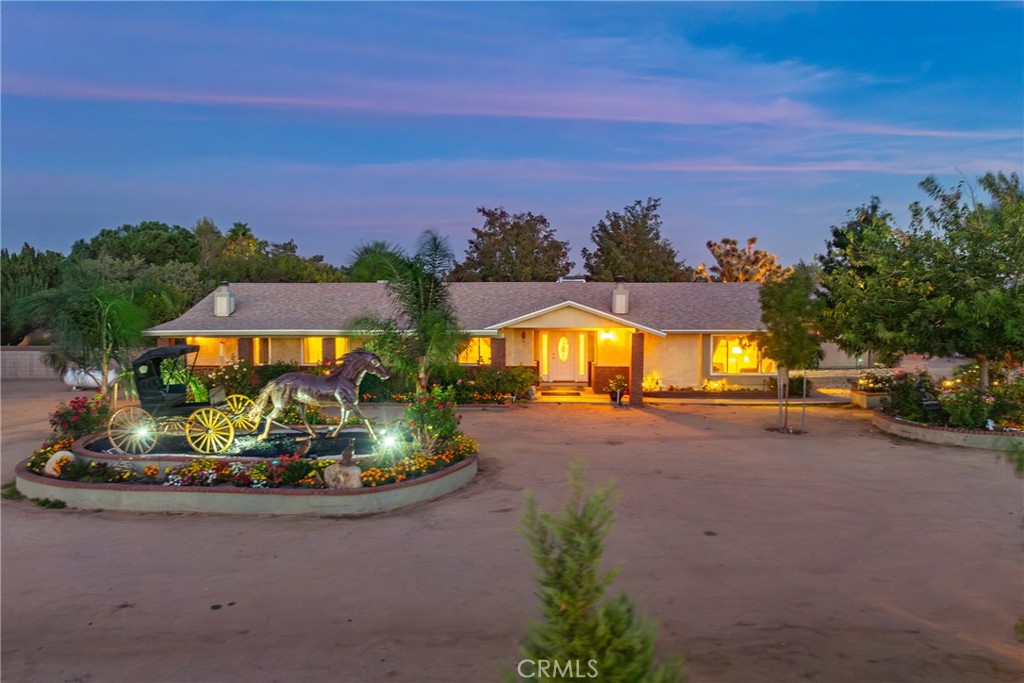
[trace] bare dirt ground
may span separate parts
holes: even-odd
[[[622,495],[605,560],[623,570],[615,588],[629,591],[641,611],[660,622],[658,653],[683,655],[690,683],[790,681],[972,682],[1022,680],[1022,650],[1011,629],[1024,610],[1021,528],[1022,484],[992,452],[913,444],[872,431],[864,413],[838,408],[810,409],[807,436],[785,436],[764,431],[775,419],[771,408],[739,406],[666,406],[637,410],[607,406],[532,405],[515,409],[465,413],[464,427],[482,442],[481,473],[475,483],[447,498],[392,514],[360,519],[143,514],[39,508],[27,501],[2,503],[2,679],[11,683],[427,682],[496,681],[518,661],[517,646],[536,610],[531,561],[516,528],[528,490],[546,507],[562,506],[569,461],[584,458],[592,483],[615,478]],[[2,478],[46,436],[45,414],[69,392],[29,382],[3,382]]]

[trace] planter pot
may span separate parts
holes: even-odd
[[[628,394],[625,392],[608,391],[610,400],[618,405],[622,405],[624,400],[627,398]]]
[[[851,402],[854,406],[867,409],[873,409],[881,407],[881,399],[889,394],[886,392],[872,392],[856,389],[851,389]]]

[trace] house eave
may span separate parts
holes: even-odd
[[[666,337],[666,332],[623,318],[605,312],[573,301],[566,301],[505,321],[492,325],[488,329],[497,330],[524,322],[536,317],[565,308],[574,308],[616,323],[625,327],[631,327],[661,337]]]

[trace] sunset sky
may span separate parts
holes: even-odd
[[[2,245],[17,249],[24,242],[66,253],[73,241],[122,224],[151,220],[187,226],[207,215],[225,230],[235,221],[246,221],[264,240],[296,240],[303,255],[321,253],[340,266],[363,240],[387,239],[410,247],[422,229],[438,228],[461,256],[481,206],[543,213],[572,248],[579,272],[590,229],[605,213],[649,196],[662,198],[663,232],[690,266],[707,259],[706,240],[755,235],[787,264],[823,251],[829,227],[875,195],[905,223],[907,203],[924,198],[916,184],[931,173],[947,184],[992,170],[1021,173],[1024,161],[1024,4],[1018,3],[167,3],[1,3],[2,30]]]

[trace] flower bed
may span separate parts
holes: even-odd
[[[52,486],[118,486],[122,490],[208,489],[227,490],[259,490],[278,489],[295,492],[328,492],[324,472],[329,466],[343,462],[334,457],[305,458],[293,453],[272,457],[246,457],[245,450],[232,457],[208,457],[148,454],[139,458],[87,450],[93,441],[102,440],[102,434],[93,434],[72,444],[70,432],[78,421],[55,419],[50,422],[58,434],[19,466],[28,485],[33,488]],[[405,408],[404,423],[371,455],[356,463],[359,475],[352,490],[385,488],[409,484],[418,479],[435,478],[448,469],[463,469],[460,463],[472,458],[474,474],[477,443],[458,429],[462,417],[455,412],[451,389],[436,388],[419,396]],[[328,456],[343,449],[340,442],[353,443],[343,434],[334,445],[326,443]],[[57,413],[80,409],[62,405]],[[446,487],[428,486],[428,495]],[[349,486],[353,482],[347,481],[336,485]],[[317,447],[327,442],[317,439]],[[307,442],[304,448],[308,450],[313,445]]]

